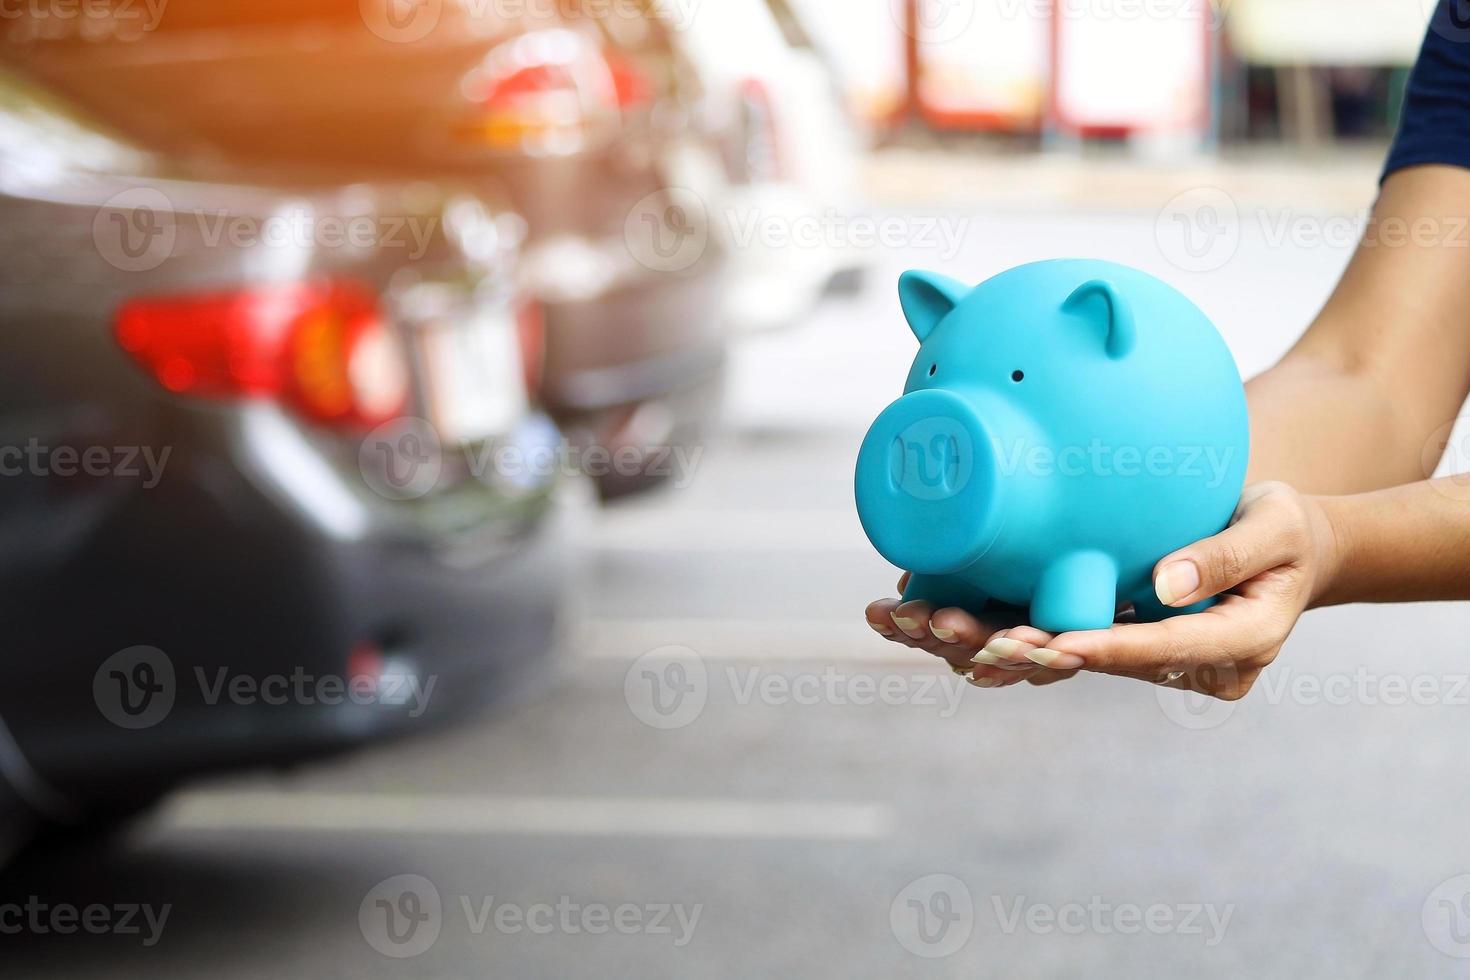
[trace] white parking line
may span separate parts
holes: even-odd
[[[794,801],[754,801],[738,799],[622,798],[577,796],[407,795],[349,793],[225,792],[188,792],[173,799],[161,816],[160,827],[177,830],[348,832],[399,834],[584,836],[858,841],[887,839],[895,826],[891,810],[884,805]]]

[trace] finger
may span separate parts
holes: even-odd
[[[933,630],[934,610],[929,602],[917,601],[902,603],[893,613],[894,621],[914,647],[945,659],[953,666],[969,666],[970,651],[936,635]],[[979,623],[978,628],[984,630],[984,625]]]
[[[1070,679],[1084,672],[1080,670],[1058,670],[1038,667],[1024,677],[1027,683],[1036,686],[1046,686]],[[1097,671],[1112,676],[1117,676],[1148,683],[1184,688],[1188,682],[1181,677],[1171,677],[1167,675],[1146,675],[1134,672],[1120,671]]]
[[[937,611],[930,617],[930,631],[937,641],[921,647],[944,659],[957,670],[963,668],[967,674],[974,669],[973,656],[997,632],[1012,625],[1014,621],[1007,619],[998,620],[991,617],[988,610],[985,616],[977,616],[962,609],[948,607]],[[1005,611],[997,609],[998,614],[1005,615]]]
[[[873,630],[886,637],[893,638],[901,632],[892,619],[892,612],[899,604],[899,599],[880,599],[869,604],[865,611],[865,619]]]
[[[1134,670],[1094,670],[1088,672],[1120,677],[1138,681],[1183,689],[1187,689],[1189,674],[1181,672],[1176,676],[1174,671],[1162,674],[1152,673],[1145,674]],[[1085,672],[1081,670],[1058,670],[1039,667],[1026,677],[1027,682],[1037,686],[1043,686],[1072,678]]]
[[[1026,682],[1034,686],[1046,686],[1070,679],[1078,675],[1081,671],[1059,671],[1039,668],[1025,677]]]
[[[897,588],[899,595],[903,595],[907,589],[908,584],[911,578],[911,573],[908,572],[904,572],[898,581]]]
[[[904,603],[893,599],[894,606],[889,615],[895,631],[891,639],[909,646],[949,660],[956,649],[936,636],[931,632],[930,619],[933,610],[930,603],[918,601]],[[952,666],[966,665],[967,658],[951,659]]]
[[[1238,616],[1217,612],[1215,607],[1205,613],[1169,619],[1159,623],[1115,625],[1109,629],[1064,634],[1054,639],[1045,650],[1032,651],[1030,658],[1051,668],[1065,670],[1082,669],[1112,673],[1136,674],[1151,678],[1162,677],[1176,671],[1191,671],[1208,664],[1230,663],[1245,653],[1259,631]]]
[[[1030,669],[1008,669],[983,665],[975,665],[972,673],[970,682],[973,686],[985,689],[996,689],[1013,686],[1023,681],[1037,670],[1034,666]]]
[[[930,629],[934,636],[957,647],[968,649],[971,653],[984,647],[997,632],[1016,625],[1019,620],[1009,617],[992,615],[988,609],[983,617],[956,607],[946,607],[937,611],[931,616]]]
[[[1305,527],[1294,498],[1286,494],[1265,491],[1243,502],[1237,522],[1219,534],[1195,543],[1162,559],[1155,568],[1154,583],[1159,600],[1167,607],[1187,606],[1227,591],[1259,575],[1292,561],[1300,554]]]
[[[902,601],[896,598],[876,600],[868,606],[865,615],[870,627],[892,642],[914,649],[924,649],[924,644],[914,639],[904,632],[894,620],[893,615]]]
[[[930,629],[930,619],[935,609],[929,602],[919,600],[901,603],[894,611],[892,617],[897,627],[912,639],[926,642],[935,639]]]
[[[992,637],[974,659],[975,663],[999,666],[1016,666],[1033,667],[1040,663],[1030,655],[1039,648],[1043,648],[1053,639],[1053,635],[1029,626],[1018,626],[998,633]]]

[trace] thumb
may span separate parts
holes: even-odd
[[[1187,606],[1222,593],[1265,572],[1289,562],[1295,557],[1293,509],[1265,495],[1252,501],[1242,512],[1238,521],[1221,533],[1193,544],[1164,558],[1155,568],[1154,583],[1159,600],[1167,607]]]

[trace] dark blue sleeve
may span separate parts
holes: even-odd
[[[1399,128],[1385,165],[1383,178],[1404,167],[1426,164],[1445,164],[1470,168],[1470,3],[1465,0],[1439,0],[1431,19],[1426,37],[1408,83]]]

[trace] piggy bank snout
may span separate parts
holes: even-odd
[[[904,396],[884,411],[872,425],[859,452],[856,487],[859,516],[865,531],[880,554],[899,567],[922,574],[946,574],[963,568],[980,556],[993,538],[996,491],[994,449],[984,424],[967,400],[946,390],[929,389]]]

